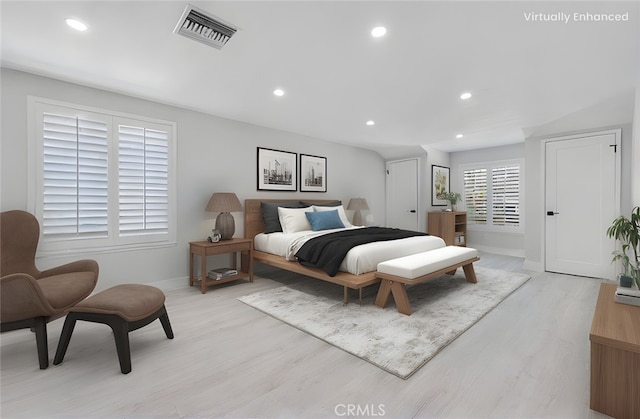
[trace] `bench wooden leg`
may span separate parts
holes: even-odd
[[[411,315],[412,313],[406,289],[405,284],[398,282],[391,282],[391,291],[393,295],[397,309],[401,313],[407,315]]]
[[[390,283],[393,281],[386,280],[382,280],[375,300],[375,305],[376,305],[382,308],[385,308],[388,302],[389,297],[391,292],[391,288]]]
[[[386,307],[390,295],[392,294],[398,311],[403,314],[408,315],[412,314],[405,285],[401,283],[389,280],[382,280],[380,286],[375,302],[376,305],[382,308]]]
[[[457,270],[457,269],[457,268],[450,271],[446,272],[446,274],[451,275],[455,275],[455,274]]]
[[[477,279],[476,277],[472,262],[468,264],[463,266],[463,268],[467,282],[473,283],[477,283]]]

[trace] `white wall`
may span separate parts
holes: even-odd
[[[186,285],[188,272],[188,242],[205,239],[214,224],[213,214],[203,211],[208,200],[213,191],[235,192],[242,201],[247,198],[275,198],[340,199],[346,205],[351,197],[366,197],[374,219],[385,220],[384,160],[378,153],[368,150],[315,139],[295,134],[247,124],[114,93],[12,70],[2,69],[1,77],[2,121],[0,149],[1,153],[0,207],[2,211],[13,209],[27,210],[27,97],[31,95],[93,107],[129,113],[177,122],[177,153],[178,229],[177,246],[158,249],[88,255],[98,261],[100,268],[99,290],[121,283],[146,283],[162,281]],[[327,157],[327,193],[271,192],[256,190],[256,150],[257,146]],[[78,258],[71,257],[39,259],[36,263],[41,270]],[[234,213],[237,238],[243,234],[243,213]]]

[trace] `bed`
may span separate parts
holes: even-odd
[[[444,242],[440,237],[426,235],[390,241],[384,244],[374,243],[358,246],[349,251],[339,271],[333,276],[328,274],[322,269],[305,266],[294,260],[286,252],[290,252],[287,234],[272,233],[264,235],[265,227],[262,210],[262,203],[298,203],[301,199],[246,199],[245,204],[245,238],[250,238],[254,240],[254,248],[253,255],[254,261],[343,286],[344,292],[344,304],[348,303],[349,297],[349,289],[358,290],[360,296],[362,288],[379,283],[380,279],[376,275],[377,264],[390,259],[422,252],[438,248],[444,246]],[[329,205],[336,200],[302,200],[307,203],[319,206]]]

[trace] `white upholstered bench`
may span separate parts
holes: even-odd
[[[380,287],[374,304],[384,308],[386,305],[389,297],[392,293],[399,312],[410,316],[412,312],[409,302],[406,289],[406,284],[416,284],[446,273],[453,275],[458,267],[462,267],[467,281],[473,283],[477,282],[472,263],[479,260],[476,249],[456,246],[447,246],[438,249],[398,258],[379,263],[377,267],[376,277],[381,279]]]

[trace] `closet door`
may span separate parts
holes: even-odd
[[[387,162],[386,191],[386,226],[403,229],[417,231],[418,227],[418,159],[403,160]]]
[[[615,249],[615,242],[606,237],[606,230],[619,212],[619,192],[620,130],[586,134],[579,137],[568,137],[549,140],[545,144],[545,266],[547,271],[592,277],[615,279],[615,266],[611,264],[612,253]]]

